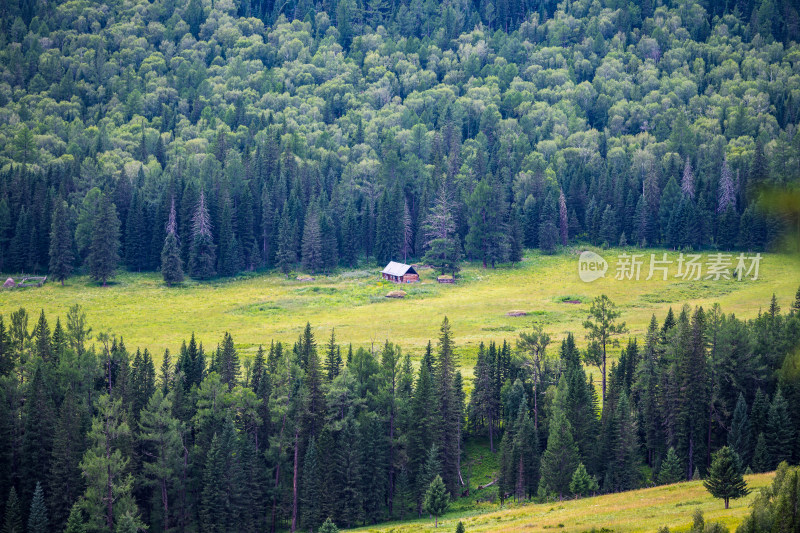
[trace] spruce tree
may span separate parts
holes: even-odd
[[[754,472],[759,473],[765,472],[771,469],[772,464],[772,460],[766,443],[766,439],[763,432],[758,434],[756,441],[756,445],[754,449],[752,462],[751,465]]]
[[[67,520],[64,533],[86,533],[86,529],[81,508],[79,503],[77,503],[72,506]]]
[[[746,483],[743,479],[738,459],[733,451],[729,447],[725,446],[713,454],[712,464],[707,478],[704,482],[704,486],[714,497],[723,499],[725,503],[725,509],[729,509],[729,500],[739,498],[749,494],[749,490]]]
[[[331,519],[332,518],[328,517],[325,522],[321,525],[319,529],[319,533],[339,533],[339,529]]]
[[[145,449],[152,450],[143,456],[142,472],[153,491],[153,495],[161,504],[161,511],[163,531],[169,531],[171,522],[171,514],[169,500],[169,495],[177,482],[180,465],[183,453],[182,428],[181,424],[172,414],[172,395],[164,395],[160,389],[156,389],[150,398],[145,408],[141,411],[139,424],[140,430],[139,438],[143,444],[148,445]]]
[[[767,425],[767,429],[765,433],[766,444],[769,452],[771,462],[770,469],[774,468],[783,461],[791,461],[794,442],[794,427],[790,418],[787,404],[780,389],[774,395],[769,411]]]
[[[322,519],[322,511],[320,506],[323,489],[320,482],[323,473],[320,471],[315,438],[312,436],[309,440],[306,450],[301,483],[302,495],[302,517],[301,521],[304,526],[313,530],[319,525]]]
[[[436,362],[435,379],[438,394],[436,407],[439,411],[442,423],[441,427],[437,429],[441,459],[441,469],[442,477],[451,493],[456,494],[459,479],[458,464],[460,453],[460,426],[462,422],[462,414],[459,408],[455,385],[455,376],[458,366],[454,348],[450,323],[446,316],[441,324],[438,347],[438,358]]]
[[[455,533],[465,533],[465,526],[464,526],[462,521],[459,521],[457,524],[456,528]]]
[[[233,389],[236,385],[239,377],[240,369],[240,360],[230,333],[225,332],[221,348],[219,349],[216,364],[220,376],[223,383],[227,384],[229,391]]]
[[[565,412],[565,403],[567,392],[566,382],[563,377],[559,382],[549,424],[549,434],[546,448],[541,457],[541,472],[540,485],[558,493],[560,497],[569,492],[569,486],[573,474],[579,463],[578,450],[573,438],[572,429]]]
[[[431,483],[425,495],[424,506],[425,510],[430,514],[434,516],[435,522],[435,527],[438,527],[438,517],[445,513],[449,506],[450,496],[442,479],[438,474]]]
[[[49,267],[49,275],[64,286],[64,280],[70,276],[73,270],[74,262],[72,233],[69,222],[67,203],[62,200],[58,199],[55,206],[50,233],[50,245],[49,254],[50,258]]]
[[[733,414],[730,429],[728,435],[728,446],[741,458],[743,466],[751,464],[752,452],[753,452],[752,429],[747,412],[747,405],[743,394],[740,391]]]
[[[166,235],[161,254],[161,272],[164,280],[168,286],[182,282],[184,277],[181,255],[180,254],[180,243],[178,237],[176,216],[175,201],[173,196],[171,203],[170,213],[166,227]]]
[[[661,464],[658,475],[658,480],[659,484],[671,484],[676,483],[685,479],[685,470],[681,463],[679,458],[674,448],[670,447],[665,458]]]
[[[22,522],[22,517],[20,507],[20,503],[17,494],[16,489],[12,486],[9,493],[5,508],[4,523],[2,533],[24,533]]]
[[[216,262],[215,247],[213,241],[211,221],[208,209],[206,205],[205,192],[201,191],[199,200],[194,212],[192,219],[192,240],[190,249],[189,264],[189,272],[192,277],[198,279],[208,279],[214,276],[216,273],[214,266]]]
[[[309,272],[314,273],[319,272],[322,268],[323,264],[322,249],[323,247],[319,216],[317,208],[312,208],[305,218],[305,224],[303,232],[302,245],[302,264],[304,269]]]
[[[297,256],[294,241],[294,233],[288,215],[288,209],[285,203],[278,227],[278,239],[276,257],[276,264],[283,274],[288,275],[297,260]]]
[[[584,496],[595,492],[599,489],[597,481],[593,476],[589,475],[583,463],[581,461],[572,476],[569,487],[571,493],[577,496]]]
[[[108,280],[114,276],[119,260],[120,236],[120,225],[115,206],[112,202],[110,195],[103,195],[98,212],[93,221],[92,228],[91,243],[87,260],[92,278],[105,286]]]
[[[47,511],[45,504],[43,490],[41,484],[37,481],[31,504],[28,521],[27,529],[27,533],[48,533],[49,521]]]

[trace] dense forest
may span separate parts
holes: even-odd
[[[316,529],[327,519],[346,527],[442,511],[449,499],[542,500],[620,491],[706,476],[717,450],[724,449],[738,475],[800,460],[800,291],[790,310],[784,314],[773,299],[766,312],[747,322],[726,314],[716,305],[709,309],[686,307],[651,321],[644,339],[630,338],[610,367],[600,355],[626,332],[613,303],[604,296],[594,299],[585,327],[590,342],[586,350],[577,349],[573,333],[557,345],[536,326],[511,341],[480,346],[468,400],[448,319],[443,320],[437,342],[428,344],[416,369],[397,343],[368,349],[339,344],[334,333],[318,340],[309,324],[294,344],[269,343],[252,358],[241,358],[229,333],[211,350],[190,338],[173,353],[166,352],[157,370],[152,353],[127,349],[121,336],[93,334],[79,305],[64,317],[30,316],[23,308],[0,319],[0,496],[6,500],[0,521],[8,531],[51,531],[152,531],[235,532]],[[464,443],[467,438],[485,439],[501,459],[494,485],[470,494],[470,464],[465,464]],[[779,507],[778,491],[762,496],[745,531],[795,531],[771,527],[788,518],[798,523],[797,513]],[[583,363],[599,367],[603,385],[588,377]],[[798,474],[792,470],[790,497]]]
[[[798,4],[792,0],[667,1],[583,0],[444,0],[340,0],[332,2],[252,0],[117,0],[104,3],[20,0],[0,4],[0,272],[48,273],[58,281],[83,270],[104,283],[120,267],[133,271],[162,270],[170,283],[189,275],[200,280],[264,267],[324,271],[362,261],[418,258],[440,268],[456,270],[461,256],[488,264],[519,260],[525,247],[550,251],[570,241],[689,248],[771,250],[791,223],[763,207],[767,192],[796,188],[800,157],[800,61]]]

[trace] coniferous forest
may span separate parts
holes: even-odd
[[[383,265],[391,259],[422,258],[443,270],[456,270],[461,256],[487,264],[520,260],[524,247],[550,251],[569,242],[754,250],[775,249],[787,229],[797,232],[796,223],[765,208],[771,195],[796,189],[800,158],[800,62],[798,5],[790,0],[685,1],[421,0],[340,0],[336,2],[237,0],[122,0],[103,3],[17,0],[0,5],[0,272],[47,273],[56,281],[84,271],[105,285],[121,267],[135,272],[161,270],[168,282],[226,276],[253,269],[328,271],[369,258]]]
[[[27,520],[27,531],[194,531],[206,532],[316,530],[327,520],[343,527],[442,513],[449,501],[469,496],[469,469],[462,464],[465,439],[488,438],[490,450],[501,456],[495,495],[501,500],[524,501],[593,495],[713,476],[712,461],[723,449],[734,475],[765,471],[800,460],[800,360],[793,348],[800,340],[800,289],[792,308],[784,313],[774,301],[756,319],[743,321],[715,306],[709,309],[684,307],[652,319],[644,338],[629,338],[599,384],[588,378],[584,365],[597,365],[596,351],[622,333],[613,302],[602,296],[594,300],[585,330],[601,337],[580,351],[571,332],[560,344],[536,327],[500,344],[480,344],[471,395],[467,401],[450,325],[446,318],[415,369],[408,354],[392,341],[370,350],[340,343],[333,332],[328,339],[316,339],[309,324],[293,345],[272,342],[261,347],[252,361],[243,362],[229,333],[213,349],[198,344],[193,336],[164,354],[157,369],[151,353],[127,348],[122,337],[94,332],[77,304],[64,317],[30,316],[23,308],[0,320],[0,492],[6,499],[3,516],[4,531],[23,531],[13,524]],[[797,518],[796,510],[764,511],[765,499],[745,531],[793,531],[771,527]],[[797,498],[794,481],[785,483],[790,502]]]
[[[796,0],[285,0],[11,0],[0,2],[0,273],[45,275],[62,284],[81,274],[104,286],[120,271],[160,273],[168,287],[256,271],[327,273],[360,265],[414,260],[455,275],[463,259],[488,267],[521,261],[527,248],[550,254],[570,245],[659,247],[678,250],[775,251],[800,238],[796,201],[800,188],[800,5]],[[0,530],[4,533],[326,531],[422,516],[437,522],[453,502],[474,500],[464,445],[478,441],[500,460],[496,477],[482,494],[503,503],[584,497],[700,478],[725,505],[748,492],[741,475],[776,470],[773,487],[758,496],[741,532],[798,531],[800,445],[800,290],[782,310],[775,295],[747,320],[719,306],[676,306],[653,317],[644,335],[631,335],[612,299],[594,294],[583,327],[554,339],[537,323],[511,338],[481,342],[469,382],[462,378],[461,352],[446,316],[428,317],[442,326],[424,350],[406,351],[402,337],[363,347],[308,325],[293,344],[265,338],[253,358],[226,332],[214,347],[178,337],[168,351],[156,354],[125,343],[125,331],[94,330],[79,304],[62,314],[0,305]]]

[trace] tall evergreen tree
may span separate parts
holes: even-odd
[[[708,477],[703,483],[706,488],[714,497],[723,499],[725,504],[725,509],[729,509],[729,499],[736,499],[748,495],[749,491],[740,471],[737,458],[731,449],[726,446],[713,454],[713,459]]]
[[[119,222],[115,206],[112,202],[110,195],[103,195],[100,204],[99,210],[93,221],[91,242],[89,254],[87,259],[91,275],[94,280],[99,281],[105,286],[108,280],[114,276],[119,260],[120,237]]]
[[[138,510],[132,495],[133,478],[128,469],[130,458],[123,454],[124,445],[131,435],[122,407],[122,399],[114,399],[106,393],[97,399],[98,414],[93,420],[89,434],[90,446],[85,453],[80,464],[86,483],[86,490],[82,500],[82,505],[89,518],[89,523],[92,528],[100,530],[105,529],[112,531],[122,516],[129,515],[137,520]]]
[[[747,412],[747,405],[743,394],[740,392],[733,414],[730,429],[728,433],[728,446],[741,458],[743,465],[749,465],[751,461],[753,450],[752,433],[752,429]]]
[[[211,221],[206,203],[205,195],[205,191],[201,191],[199,201],[195,209],[192,219],[192,239],[189,260],[189,272],[192,277],[198,279],[207,279],[213,277],[216,273],[214,266],[216,262],[215,247],[212,234]]]
[[[563,377],[559,382],[549,424],[549,434],[546,448],[541,457],[541,472],[540,485],[547,488],[551,491],[558,493],[560,497],[569,492],[569,487],[573,474],[579,463],[578,450],[573,437],[572,428],[566,415],[565,408],[567,389],[566,381]]]
[[[71,275],[74,265],[74,261],[72,232],[69,221],[67,204],[62,200],[57,200],[52,219],[52,223],[50,233],[50,245],[49,254],[50,258],[49,269],[49,273],[56,281],[60,281],[63,287],[65,280]]]
[[[28,533],[47,533],[49,530],[49,522],[47,510],[45,503],[43,490],[41,484],[37,481],[31,504],[28,521],[27,530]]]
[[[17,494],[16,489],[12,486],[9,492],[8,498],[6,502],[3,527],[3,533],[23,533],[22,517],[20,509],[20,503]]]
[[[229,332],[225,332],[221,346],[218,350],[218,354],[216,362],[216,366],[220,375],[222,382],[226,384],[231,391],[237,384],[240,372],[240,362],[239,357],[234,345],[232,337]]]
[[[166,227],[166,236],[161,254],[161,271],[164,281],[170,286],[176,283],[181,283],[184,277],[182,261],[180,253],[180,243],[178,238],[175,201],[174,196],[171,201],[170,213]]]

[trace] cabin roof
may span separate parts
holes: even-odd
[[[403,276],[408,273],[417,274],[414,268],[410,265],[405,264],[392,261],[383,269],[382,273],[394,276]]]

